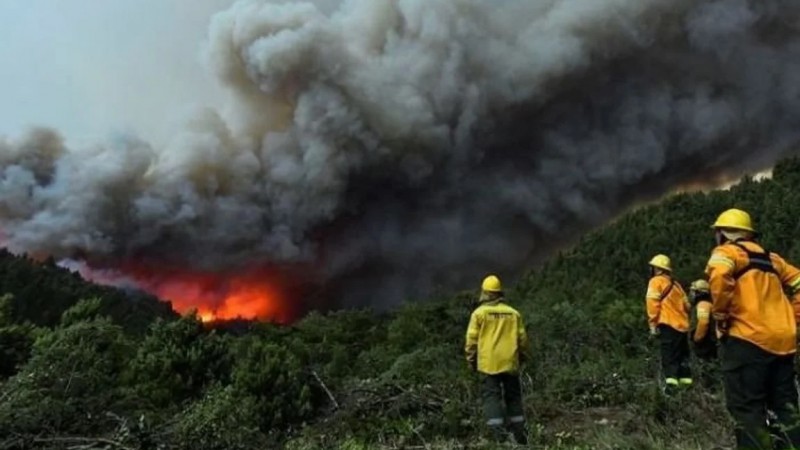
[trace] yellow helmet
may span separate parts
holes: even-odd
[[[498,277],[494,275],[490,275],[485,278],[482,283],[482,290],[486,292],[502,292],[502,285]]]
[[[655,256],[650,260],[649,264],[650,266],[671,272],[672,271],[671,262],[670,258],[668,256],[661,254]]]
[[[715,229],[720,229],[720,228],[755,232],[750,215],[745,211],[738,209],[728,209],[719,215],[718,219],[716,221],[711,227]]]
[[[691,283],[690,288],[692,290],[699,292],[709,292],[710,288],[709,284],[706,280],[702,279],[698,279]]]

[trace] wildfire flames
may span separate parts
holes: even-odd
[[[199,316],[204,322],[239,318],[268,320],[279,322],[289,322],[292,318],[290,313],[282,307],[285,303],[277,289],[269,281],[266,274],[255,272],[251,274],[227,276],[210,273],[175,273],[168,277],[155,282],[144,280],[140,283],[144,289],[163,299],[171,301],[174,308],[179,312],[186,312],[196,307]]]
[[[296,319],[297,314],[281,291],[273,273],[266,269],[252,269],[242,273],[224,274],[205,272],[173,271],[164,276],[143,276],[142,270],[138,270],[133,273],[142,288],[162,299],[171,301],[174,309],[182,313],[196,309],[199,317],[205,322],[216,320],[242,319],[255,319],[281,323],[287,323]]]
[[[274,271],[267,268],[255,268],[229,273],[206,272],[139,264],[125,264],[113,270],[99,270],[83,265],[76,267],[84,278],[98,283],[119,286],[127,286],[140,289],[171,303],[173,308],[181,314],[196,310],[198,316],[204,323],[219,320],[242,319],[260,320],[280,323],[289,323],[297,319],[300,310],[292,305],[282,288],[280,276]]]

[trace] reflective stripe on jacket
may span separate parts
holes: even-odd
[[[726,243],[714,249],[706,268],[713,300],[712,313],[718,322],[726,322],[729,335],[745,340],[773,354],[784,355],[796,353],[796,316],[800,308],[797,293],[800,286],[800,271],[775,253],[767,252],[757,243],[750,241],[741,241],[734,243]],[[791,303],[784,292],[784,286],[794,293],[794,299]]]

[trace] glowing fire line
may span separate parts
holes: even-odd
[[[245,319],[267,320],[282,323],[292,322],[295,314],[280,289],[277,276],[270,270],[263,268],[252,268],[233,273],[221,273],[185,270],[130,263],[123,264],[116,268],[108,270],[94,268],[80,261],[62,261],[61,265],[79,272],[85,279],[100,284],[122,287],[135,288],[149,293],[171,303],[174,310],[182,314],[195,310],[199,319],[205,322],[220,320]]]

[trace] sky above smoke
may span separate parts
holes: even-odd
[[[178,0],[72,0],[68,2],[57,0],[0,1],[0,56],[3,62],[0,78],[0,135],[18,135],[34,124],[55,127],[67,138],[84,142],[102,139],[115,132],[136,132],[149,139],[164,140],[173,132],[176,120],[196,106],[218,101],[215,82],[201,64],[201,44],[206,35],[209,18],[215,12],[232,4],[234,0],[198,0],[189,2]]]
[[[639,201],[655,198],[682,185],[710,184],[735,174],[763,169],[793,150],[800,136],[800,3],[783,0],[503,0],[354,0],[342,2],[238,1],[211,18],[202,47],[203,74],[175,55],[192,54],[191,40],[203,35],[191,19],[183,26],[184,6],[157,20],[165,30],[142,39],[107,40],[111,60],[129,62],[92,75],[108,82],[86,81],[87,114],[145,130],[89,145],[66,147],[57,133],[45,128],[0,144],[0,225],[11,249],[74,259],[111,269],[146,264],[224,272],[244,267],[303,267],[306,280],[320,283],[337,304],[387,305],[443,287],[468,287],[488,271],[511,275]],[[187,103],[211,103],[166,133],[161,127]],[[101,58],[79,58],[65,49],[61,68],[103,66]],[[54,94],[53,104],[81,109],[81,94]],[[127,55],[141,55],[149,69],[130,62]],[[132,25],[123,13],[113,30]],[[215,80],[218,91],[203,87],[206,78]]]

